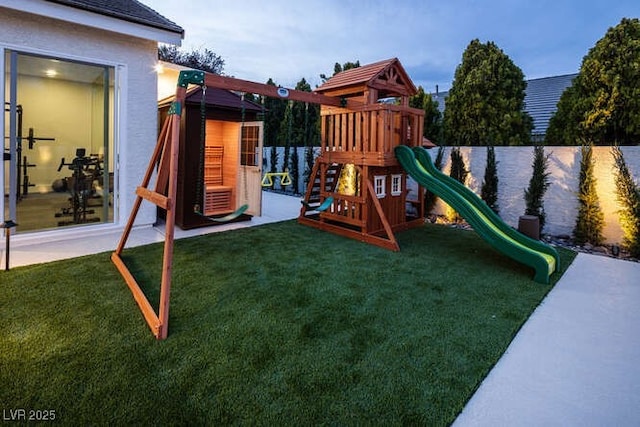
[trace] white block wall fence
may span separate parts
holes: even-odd
[[[545,154],[549,155],[549,179],[551,183],[544,197],[544,204],[547,217],[543,233],[556,236],[571,235],[576,221],[578,204],[577,197],[581,156],[581,146],[545,146]],[[498,200],[500,215],[507,224],[517,228],[519,218],[525,211],[524,191],[527,187],[532,174],[533,147],[495,147],[498,173]],[[614,164],[610,147],[594,147],[595,173],[598,196],[605,219],[603,234],[607,243],[621,243],[622,233],[617,212],[621,208],[616,199],[616,192],[614,180]],[[469,174],[466,185],[479,195],[486,164],[486,147],[460,147]],[[625,160],[636,183],[640,182],[640,146],[621,147]],[[302,177],[306,166],[304,160],[305,147],[298,147],[300,182],[297,194],[303,194],[306,188]],[[263,173],[270,170],[271,147],[265,147],[263,153]],[[450,165],[450,147],[445,147],[443,172],[448,173]],[[445,204],[440,200],[432,213],[445,214]],[[278,171],[282,171],[283,148],[278,146]],[[437,149],[431,149],[430,153],[435,160]],[[284,189],[294,194],[291,187]],[[315,148],[316,155],[320,148]],[[276,183],[276,190],[280,188]]]

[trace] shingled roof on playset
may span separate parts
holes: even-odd
[[[387,90],[395,88],[404,94],[414,94],[417,90],[413,82],[400,62],[398,58],[392,58],[345,70],[334,75],[319,87],[314,90],[315,92],[324,93],[330,92],[337,89],[352,88],[363,86],[376,86],[376,79],[383,79],[391,77],[385,90]]]

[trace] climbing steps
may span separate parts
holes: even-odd
[[[338,178],[342,169],[342,164],[334,163],[325,164],[321,162],[316,162],[312,170],[306,194],[308,194],[308,199],[304,201],[305,211],[312,211],[321,206],[323,199],[322,194],[333,192],[335,190]],[[326,169],[325,174],[321,173],[321,169]]]

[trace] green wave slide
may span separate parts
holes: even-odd
[[[554,248],[537,240],[529,238],[508,225],[479,197],[471,190],[456,180],[444,174],[435,167],[428,152],[422,147],[399,146],[394,149],[396,157],[401,165],[409,175],[421,185],[439,197],[461,215],[485,241],[502,253],[523,264],[532,267],[535,271],[534,281],[541,283],[548,284],[550,275],[557,271],[560,266],[559,255]]]

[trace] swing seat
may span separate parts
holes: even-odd
[[[210,221],[219,223],[223,223],[231,221],[237,218],[243,214],[247,210],[249,206],[247,204],[243,205],[235,211],[224,216],[220,217],[214,217],[205,215],[200,212],[196,210],[193,212]]]
[[[205,217],[209,220],[215,222],[221,223],[228,222],[237,218],[243,214],[248,208],[249,207],[246,203],[239,208],[235,211],[229,214],[222,217]]]
[[[316,207],[314,207],[307,202],[303,200],[301,202],[307,209],[316,211],[321,212],[322,212],[328,209],[332,204],[334,200],[332,196],[326,198],[323,202],[323,203]]]

